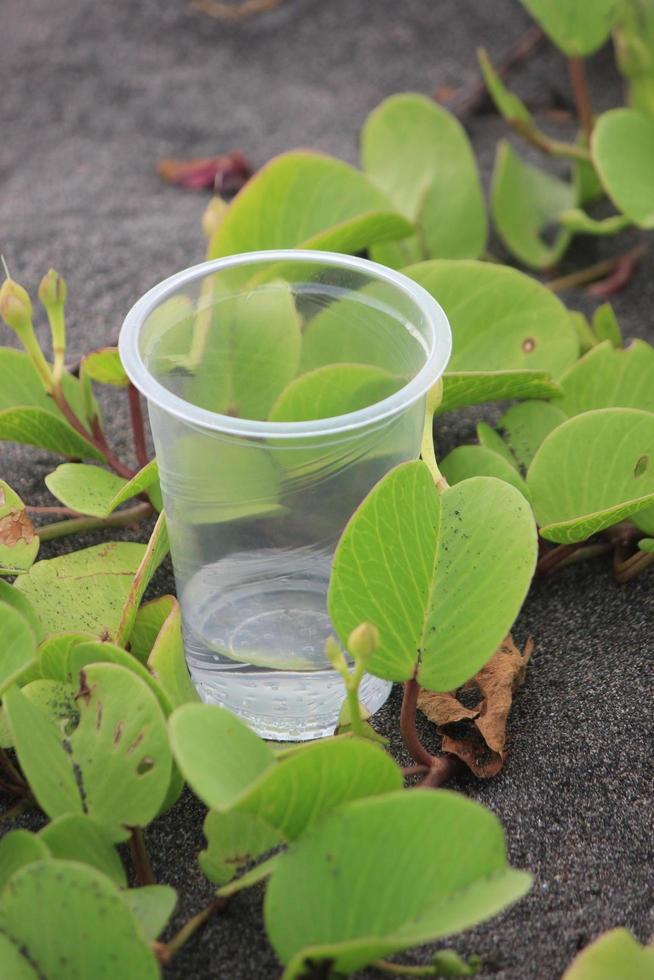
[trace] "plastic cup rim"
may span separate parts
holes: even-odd
[[[129,310],[121,328],[118,345],[122,364],[130,380],[146,399],[177,418],[200,428],[240,437],[287,439],[332,435],[370,426],[403,412],[424,395],[441,377],[449,360],[452,342],[449,322],[443,309],[427,290],[403,274],[370,260],[334,252],[294,249],[283,249],[240,253],[200,263],[172,275],[151,288]],[[233,267],[267,262],[271,263],[292,261],[326,265],[364,273],[394,286],[411,299],[423,314],[430,330],[430,349],[424,364],[407,384],[387,398],[353,412],[328,418],[295,422],[277,422],[236,418],[204,409],[174,394],[154,378],[144,363],[139,350],[139,332],[151,312],[181,287],[211,274]]]

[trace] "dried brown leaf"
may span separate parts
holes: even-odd
[[[207,158],[184,159],[164,158],[157,163],[157,173],[164,180],[191,190],[202,190],[209,189],[221,194],[230,195],[237,192],[246,182],[252,174],[252,169],[242,153],[238,150],[231,153]]]
[[[461,692],[476,691],[482,698],[474,708],[466,707],[454,693],[440,693],[421,691],[418,700],[418,707],[435,724],[442,739],[442,751],[458,756],[479,778],[487,778],[497,774],[502,767],[506,756],[506,725],[514,694],[524,682],[527,664],[533,650],[533,641],[529,638],[522,652],[517,648],[510,633],[488,663],[469,681],[461,688]]]
[[[20,542],[27,544],[31,543],[34,538],[36,533],[33,524],[31,520],[24,510],[12,510],[0,519],[0,545],[4,545],[11,548]]]

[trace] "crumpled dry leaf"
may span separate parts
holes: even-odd
[[[534,646],[531,637],[527,640],[523,652],[517,648],[510,633],[491,659],[460,691],[477,691],[481,696],[479,703],[471,708],[466,707],[453,693],[419,692],[418,707],[435,724],[442,739],[442,751],[458,756],[480,779],[496,775],[502,768],[506,755],[506,725],[514,694],[524,683],[526,667]]]
[[[228,197],[240,190],[252,174],[252,169],[242,153],[238,150],[228,154],[206,158],[185,159],[164,158],[157,163],[157,171],[160,177],[166,181],[191,190],[202,190],[209,189]]]

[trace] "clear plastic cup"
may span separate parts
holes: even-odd
[[[332,631],[325,603],[334,549],[349,517],[377,481],[396,464],[418,457],[426,393],[443,372],[450,354],[450,328],[442,309],[424,289],[399,273],[363,259],[338,254],[297,250],[241,254],[195,266],[153,287],[128,313],[120,335],[120,355],[129,377],[146,398],[159,469],[190,672],[203,700],[224,705],[247,721],[264,738],[301,741],[333,732],[344,695],[343,681],[326,660],[323,644]],[[361,687],[362,701],[372,713],[387,699],[390,684],[367,676]]]

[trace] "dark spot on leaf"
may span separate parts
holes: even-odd
[[[114,745],[118,744],[122,736],[123,730],[123,726],[124,728],[123,722],[119,722],[117,725],[114,733],[113,742]]]
[[[76,699],[83,699],[88,706],[92,693],[90,687],[88,686],[86,672],[82,670],[79,675],[80,687],[75,697]]]
[[[126,754],[128,755],[135,751],[137,747],[141,744],[145,736],[145,732],[141,732],[129,747]]]
[[[523,352],[527,353],[531,353],[535,349],[536,343],[534,339],[528,336],[522,343],[522,348]]]
[[[96,730],[100,729],[102,723],[103,711],[103,705],[100,700],[97,705],[96,712]]]
[[[139,761],[136,771],[138,775],[145,774],[153,769],[155,764],[154,760],[150,757],[146,756]]]
[[[642,455],[637,461],[634,468],[634,477],[637,478],[641,476],[647,470],[649,463],[649,455]]]

